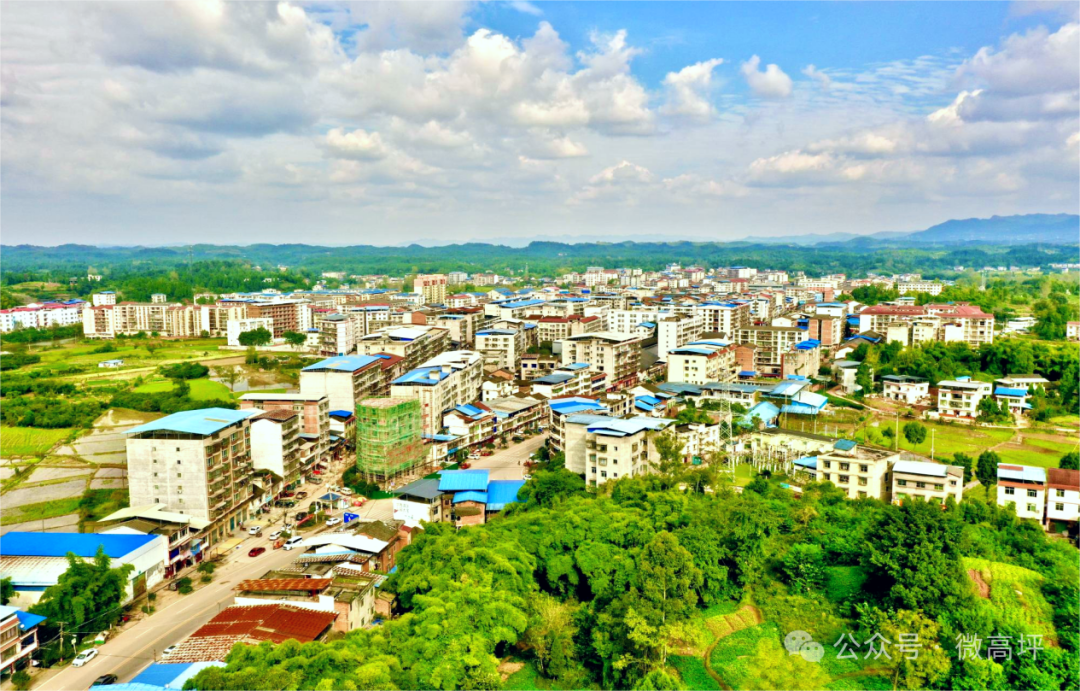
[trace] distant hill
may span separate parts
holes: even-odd
[[[987,219],[974,218],[959,220],[950,220],[925,230],[907,235],[895,243],[905,246],[928,245],[949,245],[975,243],[979,244],[1016,245],[1037,243],[1056,244],[1075,244],[1080,242],[1080,216],[1068,214],[1030,214],[1009,216],[993,216]]]

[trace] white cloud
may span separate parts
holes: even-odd
[[[819,70],[812,64],[810,64],[801,71],[803,75],[817,82],[820,88],[824,91],[828,91],[831,87],[832,81],[829,75]]]
[[[525,14],[536,16],[542,16],[543,12],[541,9],[532,3],[525,0],[510,0],[509,6],[516,10]]]
[[[589,155],[588,149],[584,144],[574,141],[567,136],[550,139],[546,139],[540,144],[534,148],[535,154],[538,158],[551,159],[563,159],[583,157]]]
[[[706,120],[717,112],[709,100],[709,92],[712,85],[713,69],[723,63],[723,59],[712,59],[688,66],[677,72],[668,73],[664,80],[664,86],[668,93],[667,102],[661,111],[668,114],[681,115]]]
[[[758,70],[761,62],[759,56],[755,55],[741,65],[741,71],[747,83],[755,95],[764,98],[786,98],[791,95],[793,86],[792,81],[776,64],[769,64],[764,71]]]
[[[962,65],[957,74],[958,78],[983,85],[996,94],[1010,96],[1075,90],[1080,82],[1080,24],[1068,23],[1052,34],[1044,27],[1039,27],[1024,34],[1014,34],[1006,39],[1000,49],[984,47]]]
[[[385,158],[390,152],[378,133],[369,133],[360,129],[350,132],[346,132],[341,128],[336,128],[327,133],[325,143],[330,154],[336,158],[366,160],[377,160]]]

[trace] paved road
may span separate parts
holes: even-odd
[[[474,461],[470,461],[472,468],[481,469],[488,469],[490,479],[502,480],[511,479],[522,479],[524,472],[524,464],[532,453],[546,442],[546,435],[538,435],[505,450],[496,452],[492,456],[484,457]]]

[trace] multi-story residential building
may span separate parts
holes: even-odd
[[[6,333],[19,328],[39,328],[44,329],[53,326],[67,326],[83,323],[83,312],[87,305],[83,300],[71,300],[58,303],[31,304],[22,307],[0,310],[0,333]]]
[[[539,342],[552,342],[583,333],[590,333],[602,330],[603,322],[598,316],[585,316],[574,314],[569,316],[550,316],[530,317],[529,321],[533,321],[537,326]]]
[[[168,335],[166,315],[170,305],[162,304],[123,302],[123,303],[94,306],[83,311],[84,336],[91,338],[113,338],[117,335],[133,335],[141,332],[148,334]]]
[[[565,467],[572,472],[585,475],[587,487],[595,488],[610,481],[652,472],[659,459],[654,442],[654,434],[662,431],[672,424],[673,420],[644,417],[624,419],[585,414],[568,416],[565,421]]]
[[[316,323],[320,336],[320,355],[327,356],[344,356],[350,354],[356,347],[356,329],[354,320],[344,314],[334,313],[324,315],[317,318]]]
[[[586,363],[592,371],[607,374],[607,388],[622,388],[633,385],[637,382],[641,359],[641,342],[639,338],[628,334],[609,332],[597,332],[577,335],[560,341],[562,349],[561,355],[563,364]]]
[[[524,430],[538,428],[542,422],[546,421],[547,413],[546,399],[523,394],[517,394],[510,396],[487,401],[483,404],[494,413],[496,421],[496,434],[506,441],[512,435]]]
[[[592,374],[586,363],[573,363],[553,370],[548,374],[530,380],[532,393],[544,396],[548,399],[590,395],[592,387]]]
[[[975,347],[993,341],[994,316],[966,303],[951,304],[905,305],[877,305],[864,308],[859,314],[859,331],[874,331],[885,335],[891,326],[908,325],[911,330],[911,336],[900,336],[900,330],[895,331],[895,339],[904,342],[917,342],[925,340],[963,341]]]
[[[520,357],[526,349],[526,333],[524,325],[517,327],[482,329],[475,334],[475,349],[483,356],[484,366],[489,369],[505,369],[516,372]]]
[[[754,371],[763,375],[782,375],[784,368],[784,356],[794,351],[799,344],[810,339],[807,331],[794,327],[752,326],[741,329],[738,336],[740,344],[754,346]]]
[[[369,333],[357,342],[357,352],[362,355],[372,355],[382,353],[401,356],[404,369],[412,369],[450,348],[450,333],[446,329],[429,326],[389,326]]]
[[[888,500],[890,490],[889,475],[890,466],[901,458],[899,453],[891,451],[862,446],[851,440],[842,439],[835,442],[832,452],[817,455],[816,479],[819,483],[829,481],[846,492],[849,499],[868,498]]]
[[[457,348],[467,348],[473,346],[476,331],[483,317],[483,311],[479,308],[460,308],[435,316],[433,320],[428,321],[435,326],[449,331],[451,344]]]
[[[989,383],[972,380],[968,377],[962,377],[955,380],[947,380],[938,382],[937,408],[940,415],[948,417],[956,417],[972,419],[978,417],[978,405],[984,397],[991,395],[992,387]]]
[[[460,449],[473,449],[493,440],[496,433],[497,419],[495,413],[484,404],[463,404],[456,407],[443,415],[442,424],[448,434],[456,437],[455,446]]]
[[[809,338],[820,341],[822,348],[831,349],[837,346],[842,342],[844,326],[843,318],[819,315],[810,317],[807,321]]]
[[[254,471],[268,471],[280,479],[284,489],[291,489],[300,484],[302,480],[300,446],[300,417],[295,411],[283,409],[276,409],[262,412],[250,418],[251,455]]]
[[[311,303],[305,300],[281,299],[274,300],[257,300],[249,302],[247,306],[247,316],[254,318],[262,317],[273,319],[273,338],[282,338],[287,331],[296,332],[304,332],[313,327],[311,307]]]
[[[1027,388],[1015,387],[995,386],[993,396],[999,404],[1005,406],[1016,417],[1020,417],[1032,408],[1031,404],[1027,402],[1029,396]]]
[[[167,303],[167,295],[163,293],[155,293],[151,295],[151,303]]]
[[[657,322],[658,356],[664,360],[671,351],[699,338],[702,332],[701,319],[698,315],[673,315],[660,318]]]
[[[435,435],[442,426],[443,414],[457,406],[475,401],[480,397],[484,373],[482,356],[474,351],[448,351],[429,360],[419,367],[408,372],[391,383],[391,397],[407,399],[419,399],[421,407],[422,431],[424,435]]]
[[[315,468],[316,464],[329,461],[330,437],[329,396],[320,392],[314,393],[250,393],[242,395],[240,401],[241,410],[256,409],[265,411],[278,410],[290,410],[298,414],[300,422],[299,427],[301,472],[305,474]]]
[[[519,374],[520,378],[527,381],[543,376],[550,373],[559,367],[561,363],[561,358],[557,356],[549,356],[533,353],[526,353],[521,355]]]
[[[273,334],[273,326],[272,319],[266,318],[244,318],[230,320],[227,325],[227,345],[237,347],[241,345],[239,339],[241,334],[262,328]]]
[[[569,417],[582,414],[610,416],[611,412],[601,403],[595,399],[587,397],[571,397],[549,400],[548,404],[550,425],[549,446],[552,451],[556,452],[564,450],[566,443],[566,422]],[[580,466],[567,464],[567,468],[579,474],[584,474],[584,462]],[[583,461],[584,457],[580,457],[574,462]]]
[[[1048,468],[1047,473],[1046,518],[1048,528],[1052,528],[1052,522],[1075,524],[1080,520],[1080,470],[1072,470],[1057,468]],[[1067,527],[1075,530],[1075,525]]]
[[[203,560],[207,554],[204,549],[207,540],[206,529],[211,526],[211,522],[191,515],[168,511],[159,504],[126,507],[88,525],[87,529],[99,534],[130,533],[134,530],[150,536],[163,536],[167,542],[167,559],[163,562],[164,568],[163,578],[171,578],[183,569]]]
[[[704,303],[693,308],[694,313],[701,317],[703,333],[716,333],[721,338],[734,340],[738,338],[741,329],[749,326],[751,322],[751,308],[749,302],[737,301],[718,303]]]
[[[929,397],[929,383],[925,378],[905,375],[886,375],[881,377],[884,398],[904,403],[908,405],[916,405]]]
[[[463,285],[467,283],[469,278],[467,272],[456,271],[452,271],[447,273],[447,281],[448,285]]]
[[[329,399],[329,410],[355,411],[357,401],[380,395],[383,391],[384,382],[382,368],[385,358],[378,355],[349,355],[330,358],[301,369],[299,381],[301,393],[309,395],[324,395]]]
[[[15,669],[21,669],[28,663],[27,658],[39,647],[38,634],[38,626],[45,621],[46,617],[30,613],[9,605],[1,605],[0,610],[0,674],[9,677]]]
[[[735,346],[725,341],[708,339],[691,342],[682,347],[669,351],[667,358],[667,381],[693,384],[726,383],[734,382],[737,376]]]
[[[441,274],[437,274],[425,275],[421,274],[416,276],[414,280],[414,291],[421,295],[425,304],[441,304],[445,303],[447,294],[448,276]]]
[[[714,422],[710,423],[699,423],[679,424],[675,426],[675,434],[682,444],[683,463],[699,465],[707,461],[710,455],[720,449],[721,432],[720,423]]]
[[[1068,321],[1067,326],[1066,335],[1069,340],[1080,340],[1080,321]]]
[[[176,413],[130,429],[127,433],[127,464],[130,501],[132,505],[161,504],[168,510],[190,515],[212,522],[206,533],[214,544],[248,517],[248,501],[251,495],[252,464],[250,430],[251,411],[208,408]]]
[[[920,499],[944,503],[950,496],[957,504],[962,500],[964,471],[962,467],[914,460],[897,460],[891,466],[891,501],[898,504],[907,499]]]
[[[926,293],[935,296],[939,295],[945,286],[941,282],[917,280],[919,281],[901,281],[897,283],[897,289],[900,295],[912,293]]]
[[[115,291],[101,291],[92,295],[92,306],[113,305],[117,304],[117,299]]]
[[[997,504],[1004,507],[1012,504],[1018,517],[1029,518],[1043,522],[1047,503],[1047,473],[1045,468],[1007,464],[999,464],[997,471]]]

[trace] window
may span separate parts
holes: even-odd
[[[864,473],[868,472],[868,465],[866,464],[860,464],[859,467],[859,471]]]
[[[868,482],[867,478],[865,477],[859,477],[858,480],[858,484],[861,486],[867,486]]]
[[[178,472],[177,475],[178,478],[182,477],[182,473]]]
[[[916,488],[925,488],[926,485],[925,482],[916,481]]]
[[[1027,510],[1030,512],[1035,512],[1037,511],[1036,504],[1029,503],[1028,505],[1027,503]]]
[[[181,464],[181,460],[179,459],[178,458],[176,462],[178,464],[176,465],[180,465]]]
[[[842,483],[848,483],[849,481],[849,476],[847,475],[839,475],[839,482]]]
[[[1028,489],[1027,492],[1027,497],[1032,498],[1036,497],[1038,495],[1037,494],[1036,490]]]
[[[601,471],[601,477],[607,478],[607,471]]]
[[[942,484],[934,484],[934,489],[938,491],[942,491],[944,489],[944,485]]]
[[[1005,490],[1005,494],[1010,496],[1015,494],[1015,488],[1010,487],[1006,487]]]
[[[897,479],[897,485],[900,486],[906,486],[907,484],[907,480],[903,479]]]
[[[867,496],[868,496],[866,491],[859,491],[857,494],[859,498],[867,498]]]
[[[1056,491],[1055,489],[1056,495],[1057,497],[1062,498],[1063,498],[1065,494],[1064,490],[1058,489]]]
[[[831,462],[829,461],[824,461],[824,467],[827,468],[831,468]]]
[[[1058,511],[1063,511],[1064,509],[1064,504],[1059,502],[1055,503],[1055,510]]]

